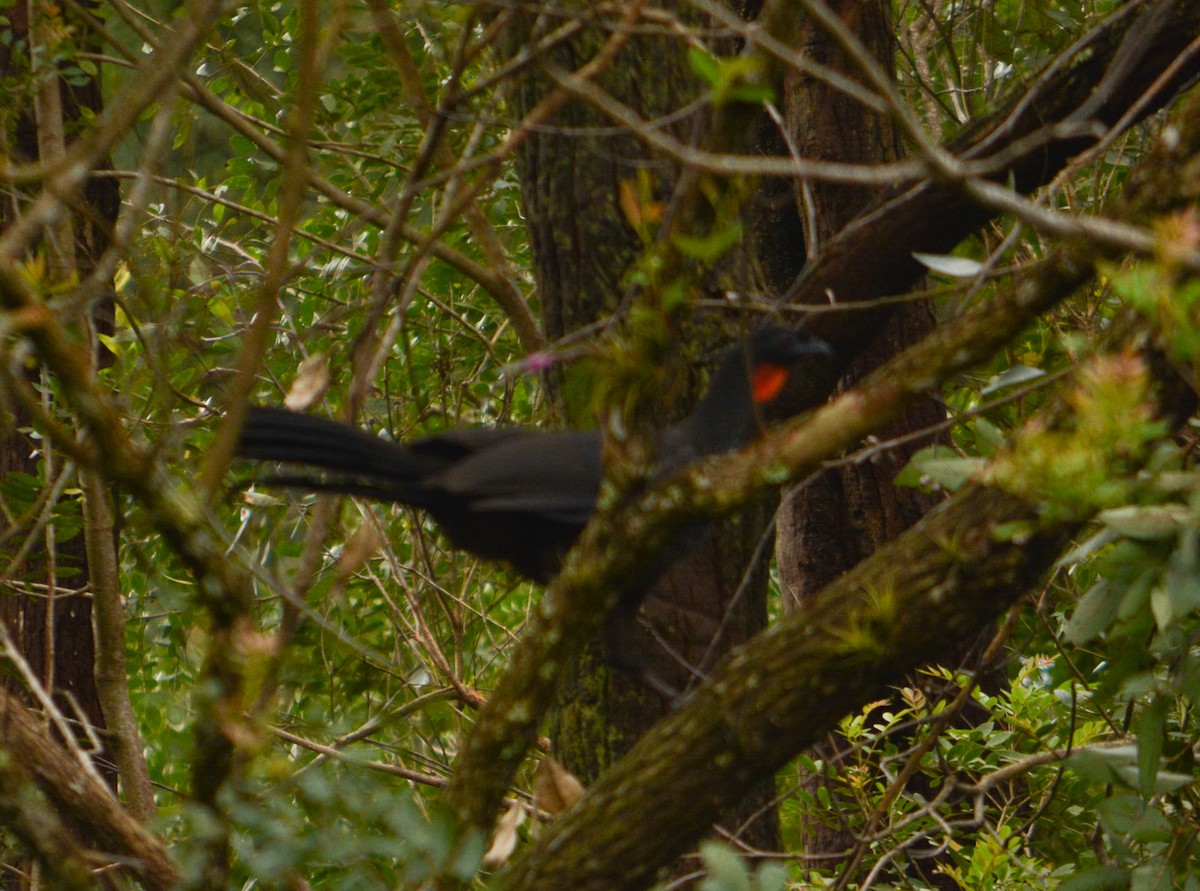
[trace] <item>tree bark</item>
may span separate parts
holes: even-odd
[[[84,537],[76,532],[82,521],[78,499],[62,498],[39,506],[6,531],[12,542],[31,544],[22,557],[8,551],[3,577],[23,582],[0,597],[0,617],[7,624],[24,658],[33,667],[64,713],[89,724],[96,739],[103,739],[104,719],[95,684],[91,597],[86,591],[89,576]],[[85,114],[98,114],[102,106],[99,84],[95,78],[70,82],[49,73],[11,120],[11,131],[3,135],[9,159],[19,162],[60,159],[66,149],[66,132],[77,128]],[[48,258],[47,274],[59,281],[88,276],[108,245],[109,233],[119,211],[119,196],[115,179],[92,177],[74,202],[76,213],[62,215],[63,224],[47,232],[42,244]],[[69,462],[49,450],[47,442],[31,440],[22,432],[31,422],[19,405],[8,404],[14,422],[0,436],[0,478],[19,472],[36,477],[69,471]],[[13,33],[23,37],[0,46],[0,74],[10,74],[16,83],[30,61],[14,56],[14,47],[38,46],[49,54],[51,48],[40,45],[54,34],[54,11],[48,8],[39,13],[45,21],[36,27],[30,3],[18,3],[11,9]],[[95,301],[89,322],[105,333],[112,330],[113,304],[111,296]],[[6,226],[18,215],[17,197],[6,193],[0,197],[0,224]],[[10,508],[24,514],[22,505],[10,502]],[[116,774],[108,771],[108,778],[115,786]],[[52,480],[45,480],[45,491],[52,490]]]
[[[1034,521],[1037,508],[1002,494],[973,488],[830,587],[804,612],[793,612],[768,634],[724,664],[691,702],[659,723],[630,753],[589,790],[584,804],[560,818],[504,879],[500,888],[525,891],[636,889],[652,884],[658,868],[689,848],[703,831],[702,825],[831,729],[847,708],[882,695],[901,674],[940,654],[945,641],[972,634],[1041,577],[1071,533],[1069,529],[1043,530],[1020,545],[1002,544],[991,533],[1003,522]],[[951,534],[962,548],[957,553],[974,571],[956,574],[952,593],[945,588],[951,559],[941,544]],[[842,649],[837,634],[869,627],[873,652]],[[885,620],[871,600],[881,590],[898,598]],[[927,622],[933,602],[940,601],[939,623]],[[946,608],[946,594],[954,605],[953,615]]]
[[[897,488],[892,481],[919,448],[944,438],[944,434],[922,440],[905,436],[936,427],[946,414],[932,394],[877,435],[882,441],[901,439],[870,461],[847,464],[819,473],[785,497],[777,515],[776,553],[784,610],[799,609],[818,591],[909,528],[937,502],[935,497],[916,488]],[[785,82],[783,118],[790,142],[800,157],[862,164],[892,162],[903,157],[900,135],[893,121],[822,79],[791,71]],[[822,247],[872,200],[875,193],[860,186],[828,182],[794,182],[795,215],[804,222],[806,258],[819,256]],[[925,337],[936,325],[931,306],[925,301],[904,303],[848,369],[837,390],[844,390],[900,351]],[[881,71],[894,76],[895,37],[890,3],[840,2],[829,6],[843,27],[855,36]],[[803,853],[809,857],[825,855],[821,863],[827,867],[853,847],[852,835],[815,814],[803,823]],[[801,47],[810,59],[869,88],[832,35],[810,20]],[[837,766],[843,744],[836,734],[816,748],[824,763]],[[780,268],[776,262],[773,291],[783,294],[801,268]],[[803,780],[809,790],[829,782],[822,776]],[[940,691],[929,690],[932,700]]]
[[[518,169],[535,262],[543,322],[549,341],[619,319],[628,298],[632,265],[646,253],[646,243],[630,221],[628,201],[635,193],[646,211],[655,203],[669,212],[681,172],[674,162],[647,152],[636,135],[623,130],[603,135],[588,134],[611,129],[603,115],[578,101],[567,101],[551,123],[531,135],[519,157]],[[646,599],[642,615],[665,647],[643,628],[621,629],[621,646],[643,651],[646,670],[681,691],[711,668],[718,657],[765,626],[765,560],[755,561],[770,514],[765,506],[720,526],[657,583]],[[568,768],[588,782],[622,755],[644,731],[667,713],[671,704],[631,674],[608,669],[605,643],[597,641],[583,660],[572,687],[559,698],[551,731],[556,753]],[[696,99],[701,86],[688,67],[685,44],[675,35],[634,36],[598,79],[598,85],[650,121],[673,115]],[[585,26],[582,33],[546,54],[520,78],[518,112],[527,114],[554,86],[542,66],[552,63],[573,71],[598,54],[609,31]],[[728,819],[753,847],[778,848],[778,827],[769,803],[774,792],[768,783]],[[693,367],[684,386],[675,387],[674,401],[660,405],[662,418],[680,417],[699,391],[701,377]],[[708,116],[695,110],[666,125],[682,142],[702,142]],[[512,45],[532,46],[543,34],[522,21],[513,24]],[[579,420],[579,405],[566,405],[567,414]],[[705,350],[694,346],[683,352],[699,358]],[[686,5],[674,11],[686,21]],[[736,336],[725,324],[725,337]]]
[[[51,803],[59,815],[68,815],[81,829],[75,834],[96,850],[119,856],[126,866],[149,888],[164,889],[175,887],[180,877],[178,868],[167,852],[160,838],[129,815],[98,776],[51,739],[39,717],[6,692],[0,690],[0,725],[3,729],[0,756],[8,758],[22,781],[31,778],[41,796]],[[79,859],[86,859],[82,846],[71,852]],[[22,794],[34,794],[26,783],[21,790]],[[54,833],[61,846],[67,845],[62,835]]]

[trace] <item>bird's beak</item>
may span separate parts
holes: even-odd
[[[808,355],[812,355],[824,357],[832,357],[834,354],[833,348],[825,341],[814,337],[810,337],[803,342],[798,344],[797,343],[794,355],[798,358]]]

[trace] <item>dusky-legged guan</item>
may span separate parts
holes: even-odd
[[[594,511],[603,473],[599,431],[567,432],[515,427],[457,429],[400,445],[342,423],[278,408],[250,407],[236,450],[241,457],[279,462],[325,472],[325,476],[280,476],[267,482],[294,488],[356,495],[420,508],[435,520],[454,546],[484,558],[506,562],[523,575],[545,584],[556,575],[565,556]],[[688,417],[660,434],[656,450],[663,474],[695,460],[738,447],[753,438],[796,365],[805,358],[829,355],[829,346],[802,329],[765,325],[723,354],[705,394]],[[631,617],[641,600],[636,591],[622,596],[621,613]],[[637,666],[629,653],[614,653],[622,667]]]

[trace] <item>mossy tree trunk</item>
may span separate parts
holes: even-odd
[[[91,582],[81,498],[67,493],[80,490],[71,462],[42,438],[31,438],[27,432],[33,425],[29,408],[4,394],[2,409],[8,415],[0,432],[0,480],[7,482],[0,524],[4,544],[0,552],[0,576],[6,581],[0,594],[0,617],[36,682],[49,691],[64,716],[78,722],[80,744],[90,752],[105,778],[115,787],[117,773],[110,769],[112,754],[104,734],[105,720],[96,685]],[[50,69],[38,78],[35,92],[14,97],[5,110],[2,154],[12,163],[51,162],[62,156],[81,121],[100,112],[102,103],[98,76],[66,80]],[[119,211],[119,195],[115,179],[93,177],[72,202],[76,212],[48,225],[37,245],[47,277],[61,283],[88,278],[109,243],[109,233]],[[0,45],[0,80],[11,74],[16,84],[34,58],[54,58],[59,51],[49,43],[64,35],[62,12],[45,5],[19,2],[8,10],[15,39]],[[81,335],[91,337],[91,330],[112,331],[112,296],[105,291],[92,302]],[[21,196],[8,190],[0,194],[0,232],[16,217]],[[25,476],[41,479],[41,490],[56,493],[50,501],[25,502],[21,494],[34,491],[19,481]],[[18,870],[5,876],[5,885],[15,887],[34,879],[25,873],[30,862],[14,863],[5,853],[4,860]],[[52,395],[36,372],[28,380],[50,406]],[[23,691],[26,683],[8,674],[6,684],[10,690]]]
[[[634,264],[646,254],[647,243],[630,218],[630,200],[647,213],[672,213],[672,199],[683,171],[675,161],[649,150],[637,135],[611,126],[610,118],[576,100],[568,100],[548,123],[531,134],[519,157],[522,194],[534,255],[541,312],[547,340],[554,341],[621,321],[635,287]],[[720,526],[661,579],[647,597],[641,615],[670,648],[662,647],[644,627],[622,635],[621,645],[640,648],[649,671],[679,691],[695,684],[721,655],[765,626],[766,564],[762,547],[771,510],[767,504]],[[630,673],[608,669],[604,642],[594,644],[557,707],[552,734],[556,755],[587,782],[624,754],[643,732],[668,712],[671,704]],[[709,118],[703,102],[696,102],[705,87],[688,66],[688,44],[676,33],[648,33],[632,36],[595,80],[598,86],[657,127],[659,121],[683,143],[702,144]],[[601,53],[610,29],[585,26],[579,33],[536,58],[517,82],[517,112],[524,116],[556,88],[552,68],[574,71]],[[703,326],[709,343],[679,345],[690,361],[678,366],[685,379],[662,408],[661,418],[680,417],[701,388],[703,358],[719,336],[734,337],[737,329],[729,320]],[[761,848],[778,847],[777,823],[768,804],[774,788],[768,783],[729,819],[729,825],[741,825],[746,815],[760,813],[742,832],[748,843]],[[557,22],[520,19],[512,24],[512,51],[536,45]],[[566,415],[587,424],[580,404],[565,404]],[[737,249],[728,269],[746,269],[745,254]],[[685,25],[691,12],[683,3],[671,10]],[[721,291],[716,277],[705,285],[711,297]],[[560,381],[553,379],[550,386],[561,397]]]

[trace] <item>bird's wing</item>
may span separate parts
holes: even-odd
[[[413,440],[407,446],[414,454],[434,460],[446,466],[479,452],[495,448],[506,442],[537,434],[539,431],[516,427],[463,427]]]
[[[594,432],[560,432],[523,430],[518,436],[501,437],[450,468],[438,478],[438,486],[448,493],[468,499],[472,512],[517,513],[535,513],[550,521],[583,526],[594,510],[602,473],[599,438]]]

